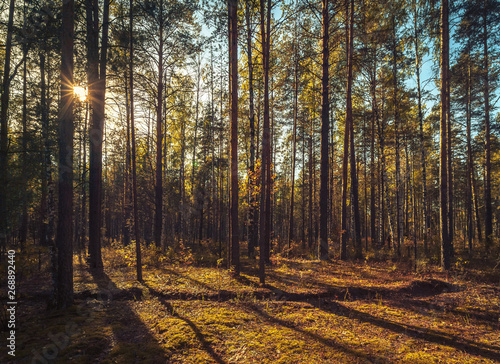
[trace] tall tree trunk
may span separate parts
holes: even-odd
[[[90,134],[90,156],[89,179],[89,241],[90,267],[100,271],[103,269],[101,250],[102,203],[102,153],[104,126],[105,92],[106,88],[106,72],[108,39],[109,19],[109,0],[104,0],[103,18],[100,63],[98,53],[98,37],[99,31],[98,12],[98,5],[96,0],[94,0],[91,12],[91,19],[87,18],[87,22],[91,21],[92,29],[89,36],[89,85],[92,85],[89,89],[90,98],[92,103],[92,120]],[[89,16],[88,9],[87,16]]]
[[[491,147],[490,124],[489,83],[489,57],[488,42],[487,13],[487,0],[483,0],[483,36],[484,58],[483,73],[484,71],[484,100],[485,104],[484,108],[485,126],[485,154],[484,177],[485,181],[484,185],[485,215],[485,248],[488,253],[492,243],[493,225],[493,216],[491,192]]]
[[[130,101],[128,87],[129,80],[127,71],[126,69],[124,78],[125,80],[125,88],[126,110],[126,148],[125,159],[124,182],[123,207],[123,212],[124,216],[122,230],[123,240],[123,244],[126,246],[130,244],[130,217],[131,211],[130,180],[131,159],[130,140]]]
[[[25,40],[23,46],[23,77],[22,116],[22,165],[23,171],[26,171],[28,167],[27,144],[27,118],[28,114],[27,107],[27,57],[28,47],[27,40]],[[28,221],[28,198],[27,193],[24,193],[22,199],[22,211],[20,228],[19,233],[19,242],[21,251],[24,251],[27,239]],[[26,31],[26,0],[23,2],[23,30]],[[27,176],[23,174],[22,181],[22,188],[27,192],[28,184]]]
[[[454,223],[453,191],[453,155],[451,118],[450,101],[450,83],[448,80],[447,85],[447,114],[448,112],[447,121],[447,156],[448,188],[448,224],[449,232],[448,236],[450,243],[450,253],[453,257]]]
[[[42,169],[41,192],[41,197],[40,212],[41,216],[40,233],[40,244],[46,246],[50,244],[51,240],[49,225],[49,214],[48,197],[49,191],[48,184],[51,173],[51,160],[49,132],[49,127],[48,108],[46,100],[46,82],[45,67],[46,61],[44,52],[42,50],[39,55],[40,59],[40,105],[41,113],[42,135],[44,144],[44,152],[42,158]]]
[[[294,227],[295,183],[296,152],[297,134],[298,99],[298,68],[299,64],[298,53],[297,35],[295,33],[294,40],[294,79],[293,110],[293,119],[292,142],[292,154],[291,177],[291,195],[290,200],[289,223],[288,248],[288,252],[291,252],[292,244],[294,240],[294,233],[295,225]]]
[[[393,36],[393,44],[392,48],[393,56],[393,76],[394,88],[393,92],[394,112],[395,145],[396,194],[396,238],[393,242],[393,250],[395,250],[398,257],[401,257],[401,247],[403,238],[402,219],[402,201],[403,196],[401,178],[400,155],[400,128],[398,96],[397,58],[396,26],[395,21],[395,17],[394,14],[392,18]]]
[[[441,267],[446,270],[450,270],[450,247],[448,223],[448,207],[447,164],[447,118],[448,114],[447,110],[448,86],[449,54],[449,15],[448,0],[442,0],[441,3],[441,110],[440,133],[440,219],[441,241]]]
[[[59,190],[57,236],[56,240],[58,253],[57,258],[58,267],[57,280],[57,308],[67,308],[73,303],[73,249],[72,243],[73,237],[73,143],[74,128],[73,123],[74,118],[73,111],[74,100],[73,91],[73,68],[74,4],[73,0],[64,0],[62,7],[62,26],[61,39],[62,43],[61,62],[61,95],[59,119]]]
[[[10,0],[7,30],[7,37],[5,47],[5,59],[2,86],[2,94],[0,100],[0,183],[2,187],[0,190],[0,253],[5,252],[6,250],[8,223],[7,221],[8,211],[7,204],[8,178],[8,111],[10,96],[10,71],[11,55],[13,28],[13,23],[15,0]]]
[[[260,238],[260,257],[259,261],[260,283],[265,284],[265,264],[269,262],[269,257],[268,252],[270,241],[270,193],[269,189],[270,173],[270,131],[269,108],[269,69],[270,11],[271,4],[269,0],[267,2],[267,13],[266,10],[266,2],[261,0],[261,30],[263,54],[262,53],[263,65],[264,91],[264,104],[262,149],[261,172],[261,196],[260,227],[261,231]]]
[[[385,218],[386,214],[385,203],[385,155],[384,135],[385,137],[384,117],[383,113],[384,107],[384,97],[382,97],[381,104],[381,116],[377,120],[377,126],[379,157],[379,211],[379,233],[378,240],[381,245],[385,245]]]
[[[376,50],[375,48],[374,65],[371,84],[372,98],[372,110],[371,127],[370,162],[370,179],[371,183],[370,190],[370,234],[372,246],[376,245],[377,241],[376,222],[376,217],[377,213],[376,206],[376,182],[375,151],[376,125],[378,118],[378,109],[376,95],[376,78],[377,71],[376,54]]]
[[[329,155],[328,151],[329,135],[329,118],[330,114],[329,109],[329,22],[329,4],[328,0],[322,0],[322,46],[323,50],[322,55],[322,100],[321,123],[321,144],[320,199],[320,226],[319,249],[319,260],[327,260],[329,256],[328,247],[328,215],[329,193]]]
[[[136,161],[136,147],[135,128],[134,105],[134,48],[133,25],[133,0],[130,0],[129,26],[130,46],[129,54],[130,94],[130,118],[131,140],[131,150],[132,154],[131,158],[132,166],[132,181],[133,203],[134,226],[136,251],[136,271],[137,279],[140,283],[142,280],[142,263],[139,226],[138,207],[137,182]]]
[[[352,55],[351,38],[349,10],[349,0],[346,0],[345,4],[346,10],[346,37],[347,59],[347,63],[348,67],[347,72],[346,107],[346,115],[344,131],[343,164],[342,162],[342,195],[341,230],[340,259],[343,260],[347,259],[347,243],[349,235],[347,231],[347,225],[348,221],[347,216],[347,202],[348,180],[349,143],[350,129],[350,124],[352,120]]]
[[[426,158],[426,152],[424,138],[422,102],[422,97],[420,75],[420,63],[421,61],[418,38],[419,33],[418,24],[419,13],[416,0],[414,3],[414,37],[415,55],[416,59],[415,62],[417,82],[417,96],[418,110],[419,132],[421,158],[422,178],[422,187],[423,191],[422,196],[422,204],[424,227],[423,239],[424,253],[426,256],[428,252],[427,242],[429,229],[429,221],[427,205],[427,193]]]
[[[252,51],[252,30],[251,17],[250,2],[246,1],[245,4],[245,12],[247,32],[247,52],[249,83],[249,116],[250,138],[250,166],[251,178],[249,178],[249,184],[251,192],[248,216],[249,223],[248,250],[248,257],[254,257],[254,251],[258,241],[258,229],[256,223],[256,211],[257,197],[253,190],[255,181],[254,179],[256,154],[255,139],[255,119],[254,100],[253,73],[254,69]]]
[[[360,218],[359,200],[358,177],[357,173],[355,152],[354,135],[354,124],[352,112],[352,95],[350,98],[351,105],[347,107],[351,109],[350,114],[349,126],[350,152],[350,168],[353,212],[354,216],[354,239],[355,259],[362,259],[361,223]],[[354,36],[354,0],[351,0],[351,7],[349,31],[349,64],[348,69],[350,81],[348,93],[351,93],[351,91],[353,80],[353,52],[354,44],[353,40]]]
[[[196,156],[197,136],[199,117],[200,92],[201,70],[201,56],[202,55],[198,54],[197,64],[196,85],[196,92],[195,115],[195,122],[194,139],[192,155],[192,162],[191,185],[192,191],[195,191],[195,184],[194,180],[195,176]],[[199,238],[200,245],[203,238],[203,226],[204,214],[203,197],[201,200],[200,213]],[[195,201],[195,193],[193,193],[193,205]],[[204,191],[204,185],[201,189],[201,191]],[[203,186],[205,180],[203,176]],[[193,234],[194,237],[194,231]]]
[[[313,175],[314,165],[313,142],[314,125],[313,127],[314,120],[315,119],[311,118],[309,128],[309,139],[308,143],[309,147],[308,165],[309,163],[308,184],[308,203],[309,201],[308,209],[309,207],[308,216],[309,221],[308,234],[308,246],[310,251],[311,251],[314,239],[313,234],[314,234],[313,227],[314,213],[313,215],[314,207],[314,198],[315,194],[313,192],[314,177]],[[312,87],[315,88],[315,85]]]
[[[157,247],[161,247],[162,225],[163,190],[162,173],[162,144],[163,139],[162,124],[162,120],[163,112],[162,108],[163,102],[163,45],[164,41],[163,36],[163,27],[164,23],[163,12],[163,0],[160,0],[159,19],[159,43],[158,66],[157,102],[156,109],[156,158],[155,181],[155,202],[154,225],[154,241]]]
[[[468,246],[469,254],[472,253],[473,247],[473,235],[474,230],[473,223],[473,215],[472,211],[473,207],[472,194],[472,166],[473,162],[472,157],[472,148],[471,141],[472,137],[471,132],[471,99],[472,95],[471,84],[471,70],[470,59],[468,59],[467,85],[466,117],[466,128],[467,150],[467,160],[466,183],[466,213]]]
[[[229,22],[229,32],[230,72],[230,98],[231,103],[230,107],[231,123],[231,195],[230,216],[231,232],[230,230],[231,250],[231,261],[230,265],[234,275],[238,276],[240,272],[239,249],[239,232],[238,209],[238,199],[239,195],[238,182],[238,88],[238,58],[237,41],[238,35],[237,0],[229,0],[228,4]]]
[[[85,253],[86,249],[87,231],[88,220],[87,219],[87,159],[87,147],[86,141],[88,117],[89,113],[89,104],[88,99],[85,105],[86,111],[85,110],[84,128],[82,132],[83,156],[82,164],[83,166],[82,170],[81,183],[82,194],[81,217],[81,221],[80,246],[81,250]]]
[[[480,242],[483,240],[482,237],[482,232],[480,215],[479,210],[479,193],[475,176],[475,172],[474,165],[472,162],[471,174],[472,184],[472,191],[474,203],[474,207],[476,219],[476,225],[478,237],[478,241]]]

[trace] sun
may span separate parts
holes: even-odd
[[[87,96],[87,90],[83,87],[78,86],[74,86],[73,89],[74,95],[82,102],[86,100]]]

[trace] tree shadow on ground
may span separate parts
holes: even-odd
[[[148,362],[153,363],[167,360],[170,356],[161,346],[145,324],[129,305],[125,300],[130,300],[129,294],[125,295],[121,294],[122,290],[121,291],[106,273],[98,273],[91,271],[92,276],[99,289],[97,299],[97,304],[104,308],[106,324],[110,325],[113,333],[110,344],[101,354],[101,359],[106,359],[113,347],[117,347],[117,351],[112,354],[118,362]],[[137,291],[134,299],[140,299],[141,295]],[[91,306],[88,310],[92,310]]]
[[[500,359],[500,347],[476,342],[457,336],[438,331],[416,326],[404,324],[381,318],[347,307],[336,301],[337,299],[352,300],[376,298],[375,293],[388,300],[390,305],[401,305],[406,303],[416,306],[422,301],[407,299],[412,293],[418,296],[427,296],[440,294],[451,285],[445,282],[434,280],[416,284],[412,283],[408,286],[395,291],[387,289],[379,290],[373,290],[362,287],[349,287],[344,290],[340,290],[332,286],[325,293],[317,294],[299,294],[287,292],[281,289],[268,284],[265,286],[275,293],[275,299],[298,302],[307,302],[324,311],[349,318],[372,324],[391,331],[432,342],[445,345],[472,354],[495,360]],[[441,309],[438,305],[433,305],[437,309]],[[401,293],[405,296],[398,295],[394,293]],[[350,293],[343,296],[343,292]]]
[[[162,293],[151,287],[147,283],[143,283],[145,287],[149,289],[150,293],[159,299],[160,303],[165,307],[168,313],[174,317],[179,319],[185,322],[191,328],[200,344],[202,345],[204,351],[207,352],[214,361],[220,364],[225,364],[226,362],[217,354],[198,327],[189,319],[186,317],[182,316],[178,313],[167,299],[163,297]]]
[[[439,331],[402,323],[380,318],[373,315],[350,308],[336,301],[324,301],[322,305],[319,299],[314,306],[326,312],[367,323],[401,334],[431,342],[448,346],[458,350],[467,352],[469,354],[475,355],[494,360],[500,359],[500,347],[486,344],[478,343],[471,340]]]
[[[282,326],[294,331],[299,334],[309,338],[331,348],[353,356],[359,359],[368,360],[375,363],[387,362],[387,360],[383,357],[363,352],[359,350],[349,347],[338,342],[333,339],[329,339],[315,333],[299,328],[292,322],[272,316],[265,312],[256,305],[250,303],[245,305],[245,306],[264,320],[270,323]]]

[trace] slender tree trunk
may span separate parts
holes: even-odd
[[[249,258],[254,256],[254,250],[257,245],[258,237],[258,230],[256,222],[256,211],[257,197],[254,191],[254,180],[256,152],[255,143],[255,124],[254,101],[253,73],[254,69],[252,51],[252,30],[250,4],[247,0],[245,3],[245,11],[247,31],[247,53],[249,81],[249,115],[250,137],[250,174],[252,178],[249,178],[249,184],[251,192],[248,216],[249,224],[248,253]]]
[[[450,101],[450,83],[448,80],[447,85],[447,114],[448,112],[447,121],[447,154],[448,188],[448,223],[449,233],[448,235],[450,243],[450,255],[453,256],[454,224],[455,224],[454,219],[453,184],[453,154],[451,118]]]
[[[473,207],[472,190],[472,166],[473,162],[472,157],[472,148],[471,141],[472,137],[471,132],[471,96],[471,69],[470,60],[468,60],[467,89],[466,114],[467,161],[466,190],[466,207],[467,235],[469,254],[472,253],[473,247],[473,215],[472,211]]]
[[[196,156],[197,134],[199,118],[200,91],[201,71],[201,56],[202,55],[198,54],[197,67],[197,79],[196,92],[195,115],[195,122],[194,141],[193,146],[192,167],[191,182],[192,190],[194,191],[195,182],[194,181],[195,172]],[[203,237],[204,208],[204,198],[203,196],[201,200],[200,213],[199,236],[199,243],[201,244]],[[204,196],[205,185],[205,179],[203,175],[202,188],[202,192]],[[206,159],[203,161],[206,162]]]
[[[48,182],[50,178],[51,171],[50,167],[51,159],[49,133],[49,126],[48,109],[46,99],[45,55],[42,50],[39,55],[40,59],[40,101],[42,133],[44,144],[44,152],[42,158],[42,169],[41,192],[41,197],[40,212],[41,216],[40,233],[40,241],[41,245],[46,246],[50,245],[51,237],[49,231],[49,214],[48,197],[49,191],[48,186]]]
[[[132,154],[131,158],[132,166],[132,181],[133,203],[134,226],[136,250],[136,271],[137,279],[140,283],[142,280],[142,263],[139,226],[138,207],[137,182],[136,161],[136,147],[135,128],[134,105],[134,48],[133,25],[133,0],[130,0],[129,27],[130,44],[129,57],[130,105],[130,118],[131,140],[131,149]]]
[[[328,247],[328,214],[329,192],[329,155],[328,151],[329,135],[329,80],[329,4],[328,0],[322,0],[322,34],[323,38],[322,43],[323,50],[322,55],[322,100],[321,123],[321,152],[320,193],[320,226],[319,249],[319,260],[327,260],[329,256]]]
[[[474,165],[472,162],[471,174],[472,184],[472,190],[474,203],[474,207],[476,219],[476,225],[478,237],[478,241],[482,243],[482,232],[480,216],[479,209],[479,193],[475,176],[475,172]]]
[[[393,242],[393,250],[395,250],[398,257],[401,257],[401,247],[403,238],[402,219],[402,198],[403,198],[401,178],[400,155],[400,128],[398,94],[397,60],[396,26],[395,21],[395,17],[394,14],[392,19],[393,33],[393,76],[394,88],[393,92],[394,112],[395,145],[395,158],[396,180],[396,238]]]
[[[128,86],[129,80],[128,73],[126,69],[124,78],[125,80],[125,89],[126,111],[126,148],[125,159],[124,182],[123,207],[123,212],[124,216],[122,228],[123,244],[126,246],[130,244],[130,209],[131,205],[130,186],[131,153],[130,146],[130,106]]]
[[[103,143],[106,76],[107,53],[109,20],[109,0],[104,0],[102,34],[100,63],[98,52],[98,35],[99,31],[98,16],[98,2],[94,0],[91,12],[92,16],[87,22],[91,21],[92,26],[91,37],[89,34],[89,79],[91,87],[89,89],[90,98],[92,103],[92,120],[90,134],[90,157],[89,180],[89,241],[90,267],[100,271],[103,269],[101,249],[102,205],[102,149]]]
[[[305,137],[305,120],[302,123],[302,159],[302,192],[302,204],[301,208],[302,218],[301,235],[302,247],[304,251],[306,245],[305,236],[305,227],[306,215],[305,211],[306,207],[306,194],[305,187],[306,189],[305,178],[306,174],[305,153],[306,144]]]
[[[230,94],[231,102],[230,106],[231,124],[231,195],[230,216],[231,232],[230,230],[231,250],[231,261],[230,265],[234,275],[238,276],[240,272],[239,247],[238,195],[239,194],[238,183],[238,91],[238,52],[237,48],[238,28],[237,8],[238,8],[237,0],[229,0],[228,4],[229,22],[229,32],[230,72]]]
[[[314,121],[312,117],[310,121],[309,139],[308,143],[309,147],[309,151],[308,162],[309,166],[308,181],[308,203],[309,201],[308,209],[309,207],[308,216],[309,221],[308,234],[308,246],[310,251],[311,251],[314,239],[313,236],[314,233],[313,228],[314,222],[313,224],[314,216],[313,212],[314,200],[313,185],[314,181],[313,170],[314,163],[313,144],[313,135],[314,129],[313,125]]]
[[[420,77],[420,62],[421,62],[418,38],[419,32],[417,20],[418,21],[419,14],[416,0],[414,3],[414,41],[416,62],[417,92],[418,112],[419,132],[421,159],[422,177],[422,187],[423,191],[422,196],[422,205],[424,225],[423,243],[424,249],[424,253],[427,257],[428,251],[427,243],[429,228],[429,221],[427,205],[427,193],[426,158],[426,152],[424,138],[422,102],[421,84]]]
[[[449,15],[448,0],[442,0],[441,3],[441,110],[440,133],[440,219],[441,241],[441,265],[444,270],[450,270],[450,247],[448,223],[448,209],[447,162],[447,118],[448,114],[447,109],[447,102],[449,58],[449,23],[448,19]]]
[[[263,55],[262,54],[263,64],[264,92],[264,106],[262,148],[261,173],[261,196],[260,227],[261,231],[260,238],[260,257],[259,261],[260,283],[265,285],[265,264],[269,262],[269,257],[268,252],[270,241],[270,194],[268,181],[270,181],[270,131],[269,108],[269,66],[270,14],[270,1],[267,1],[267,13],[266,10],[266,2],[261,0],[261,28]]]
[[[355,152],[354,135],[354,124],[352,112],[352,95],[350,96],[350,101],[351,105],[347,106],[351,109],[350,114],[349,126],[350,130],[349,132],[350,144],[350,173],[351,177],[352,203],[354,216],[354,237],[355,259],[362,259],[361,223],[360,218],[359,200],[358,177],[357,173]],[[354,44],[353,40],[354,36],[354,0],[351,0],[351,7],[349,31],[349,64],[348,68],[350,83],[348,92],[351,93],[351,91],[353,80],[353,52]]]
[[[0,100],[0,183],[2,187],[0,190],[0,254],[6,251],[8,223],[7,221],[8,213],[7,200],[8,182],[8,112],[10,96],[10,71],[11,55],[13,28],[13,23],[15,0],[10,0],[8,21],[7,28],[7,36],[5,46],[5,59],[2,86],[2,94]]]
[[[162,108],[163,102],[163,72],[163,27],[163,0],[160,0],[159,19],[159,43],[158,66],[157,102],[156,109],[156,158],[155,181],[155,202],[154,225],[154,240],[157,247],[161,247],[162,225],[163,190],[162,173],[162,144],[163,139],[162,124],[162,120],[163,112]]]
[[[376,76],[377,72],[376,53],[375,49],[374,66],[371,85],[372,97],[372,112],[371,129],[370,162],[370,179],[371,183],[370,190],[370,234],[372,246],[376,245],[377,241],[376,222],[376,217],[377,213],[376,206],[376,184],[375,151],[376,127],[378,116],[378,109],[376,95]]]
[[[489,59],[488,40],[487,17],[487,0],[483,0],[483,35],[484,57],[484,63],[483,67],[484,77],[484,95],[485,105],[484,109],[485,125],[485,156],[484,177],[485,181],[484,185],[485,213],[485,248],[487,253],[492,245],[493,231],[493,216],[491,192],[491,146],[490,125],[489,82]]]
[[[385,218],[386,214],[385,201],[385,147],[384,143],[385,139],[384,114],[383,116],[384,104],[384,99],[382,96],[381,113],[381,117],[377,118],[377,125],[379,156],[379,179],[380,177],[379,186],[379,235],[378,240],[381,245],[385,245]]]
[[[347,225],[348,221],[347,216],[348,173],[349,149],[350,125],[352,118],[352,55],[351,38],[349,10],[349,0],[346,0],[345,4],[346,8],[346,35],[347,57],[347,63],[348,67],[347,74],[346,109],[346,115],[344,131],[343,164],[342,162],[342,201],[341,224],[341,233],[340,256],[341,260],[347,260],[347,243],[349,235],[347,231]]]
[[[86,141],[88,117],[89,113],[89,104],[88,99],[85,105],[86,111],[85,110],[84,128],[82,132],[83,155],[83,159],[82,164],[83,164],[81,180],[82,180],[81,189],[82,187],[82,195],[81,218],[81,226],[80,247],[85,256],[86,251],[87,229],[88,220],[87,219],[87,160],[87,147]]]
[[[22,116],[22,165],[23,171],[26,171],[28,167],[27,144],[27,117],[28,113],[27,108],[27,57],[28,47],[27,40],[24,40],[23,49],[23,77]],[[19,233],[19,242],[21,251],[24,251],[27,239],[28,221],[28,199],[27,193],[23,193],[22,202],[22,211],[20,228]],[[26,0],[25,0],[23,6],[23,30],[26,31]],[[24,190],[27,191],[28,185],[27,175],[23,174],[22,185]]]
[[[74,129],[73,122],[74,118],[73,111],[74,100],[73,91],[73,68],[74,4],[73,0],[64,0],[62,7],[62,27],[61,38],[62,42],[61,65],[61,98],[59,118],[59,188],[57,236],[56,240],[58,253],[57,266],[58,266],[56,294],[58,308],[65,308],[70,306],[73,301],[73,221],[73,141]]]
[[[294,233],[295,225],[294,227],[295,183],[296,153],[297,133],[298,100],[298,68],[299,64],[298,53],[298,46],[295,42],[297,42],[297,37],[295,34],[294,40],[294,85],[293,108],[293,119],[292,142],[292,155],[291,178],[291,196],[290,200],[289,223],[288,250],[288,252],[291,252],[292,244],[294,240]]]

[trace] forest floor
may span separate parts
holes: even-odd
[[[131,249],[119,251],[108,248],[103,251],[105,274],[97,276],[88,269],[81,257],[75,256],[74,264],[75,306],[63,311],[46,309],[51,290],[51,277],[46,269],[37,270],[36,258],[32,259],[32,271],[18,278],[17,336],[16,358],[4,357],[0,361],[18,363],[335,363],[500,363],[500,272],[498,267],[475,269],[464,263],[446,274],[431,266],[414,274],[405,263],[352,262],[274,259],[272,267],[267,268],[267,284],[263,288],[259,284],[256,261],[244,260],[241,277],[234,280],[226,269],[173,263],[165,259],[145,255],[144,282],[136,281]]]

